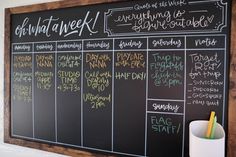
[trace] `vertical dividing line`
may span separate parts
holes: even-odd
[[[84,40],[82,40],[82,45],[81,60],[81,146],[83,146],[83,60],[84,46]]]
[[[186,72],[187,59],[186,54],[187,56],[186,51],[186,36],[184,36],[184,104],[183,119],[183,134],[182,149],[182,157],[184,157],[184,153],[185,139],[185,118],[186,102],[186,82],[187,84],[186,77],[187,73]]]
[[[12,77],[13,73],[13,70],[14,72],[13,67],[13,61],[14,57],[13,56],[13,44],[11,44],[11,73],[10,77],[11,81],[11,113],[10,111],[11,115],[11,135],[13,135],[14,131],[13,133],[14,128],[13,121],[13,104],[14,106],[13,101],[14,97],[13,99],[13,92],[14,94],[13,89],[14,91],[13,84],[13,75]]]
[[[149,54],[149,43],[148,39],[149,40],[147,36],[147,48],[146,55],[147,53],[146,58],[146,102],[145,117],[145,152],[144,154],[146,157],[147,153],[147,112],[148,98],[148,66],[149,62],[148,64]]]
[[[32,125],[33,129],[33,140],[35,137],[35,123],[34,125],[35,118],[34,111],[35,113],[34,109],[35,105],[34,107],[34,43],[32,43],[32,81],[31,79],[32,83],[32,90],[31,88],[32,92],[32,101],[31,99],[32,103],[32,117],[33,127]]]
[[[226,86],[226,81],[227,71],[228,70],[224,70],[224,85],[223,89],[224,87],[223,92],[223,106],[222,121],[222,125],[225,129],[225,120],[224,122],[225,118],[224,120],[225,114],[225,104],[226,106],[225,102],[225,98]],[[226,42],[226,36],[223,37],[225,37],[225,41],[224,54],[224,69],[226,69],[227,65],[226,64],[227,59],[226,58],[226,52],[227,54],[226,47],[227,43]]]
[[[115,62],[115,53],[114,51],[115,41],[113,37],[113,46],[112,61],[112,136],[111,143],[112,145],[111,148],[112,153],[114,149],[114,76]]]
[[[54,78],[55,84],[54,88],[55,92],[55,140],[57,143],[57,137],[58,139],[57,134],[57,42],[56,40],[55,49],[55,62],[54,60],[55,71]]]

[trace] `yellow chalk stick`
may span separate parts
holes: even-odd
[[[212,111],[210,117],[210,119],[208,123],[208,126],[206,134],[206,138],[210,138],[211,133],[213,125],[213,124],[215,113],[216,112]]]

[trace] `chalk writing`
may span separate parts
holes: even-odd
[[[14,44],[13,47],[13,52],[31,52],[32,50],[32,44]]]
[[[48,55],[44,54],[36,54],[36,64],[37,68],[52,68],[54,64],[54,58],[52,54],[46,54]]]
[[[13,94],[12,96],[14,101],[23,101],[27,103],[30,103],[32,100],[32,76],[32,55],[27,55],[23,54],[25,55],[13,55],[13,65],[12,80]]]
[[[28,82],[31,82],[32,80],[32,72],[24,72],[20,71],[22,72],[13,72],[13,81],[16,82],[26,82],[24,83]]]
[[[191,64],[188,75],[190,79],[189,81],[191,81],[191,85],[188,85],[188,96],[186,96],[190,99],[189,103],[193,105],[210,106],[219,106],[223,98],[222,89],[224,83],[221,79],[223,75],[222,72],[222,67],[223,65],[221,60],[220,59],[219,53],[215,52],[210,52],[212,53],[195,53],[189,54],[189,60]],[[195,39],[195,44],[198,45],[204,44],[204,45],[205,47],[210,46],[216,42],[214,39],[208,41],[207,37],[203,42],[197,40],[197,42]]]
[[[134,5],[133,9],[134,7],[134,10],[138,10],[149,9],[152,7],[154,7],[154,4],[150,5],[152,4],[146,3],[147,4],[140,5],[138,4]],[[157,7],[157,3],[155,3],[156,9]]]
[[[194,85],[193,90],[193,92],[209,92],[210,93],[219,92],[219,89],[218,88],[210,87],[205,88],[201,87],[195,87]]]
[[[148,3],[141,5],[138,4],[134,5],[134,10],[141,10],[153,8],[155,9],[163,7],[170,7],[175,6],[173,7],[182,6],[188,5],[187,4],[185,0],[164,0],[166,1],[161,1],[153,3]]]
[[[191,57],[191,61],[193,64],[194,65],[189,74],[189,75],[191,79],[195,79],[199,77],[203,77],[205,78],[209,77],[213,77],[216,79],[217,79],[222,75],[219,69],[220,67],[221,69],[222,64],[217,53],[213,54],[215,55],[203,54],[195,53],[188,55]]]
[[[188,86],[188,97],[190,100],[190,104],[205,106],[203,105],[210,106],[219,106],[223,98],[223,94],[221,93],[224,82],[222,81],[209,80],[205,81],[199,80],[194,80],[191,85]]]
[[[196,54],[191,54],[189,55],[191,58],[192,63],[195,63],[195,70],[214,70],[221,65],[220,61],[218,57],[218,54],[217,53],[213,54],[215,55],[209,56],[205,54],[205,55],[194,53]]]
[[[217,40],[215,38],[211,39],[210,38],[207,38],[203,39],[196,39],[195,42],[195,46],[202,46],[203,45],[207,47],[211,46],[215,46],[217,44]]]
[[[84,87],[86,87],[87,91],[84,91],[83,98],[84,102],[88,102],[86,104],[92,107],[90,108],[93,109],[102,109],[106,107],[110,104],[111,100],[111,91],[112,76],[112,72],[110,67],[112,64],[111,54],[110,52],[106,53],[102,52],[88,52],[90,53],[85,53],[85,62],[84,66],[86,70],[85,69],[83,74],[84,78]],[[96,43],[98,42],[94,42],[92,43]],[[108,43],[110,43],[109,40]]]
[[[58,90],[59,90],[63,92],[67,91],[74,92],[80,91],[80,72],[78,71],[70,71],[58,70],[57,74],[58,82],[58,88],[57,86]]]
[[[28,103],[32,102],[32,89],[31,85],[18,84],[14,83],[13,86],[13,91],[14,95],[13,96],[13,100],[17,101],[21,101],[28,102]]]
[[[168,111],[172,112],[177,113],[180,107],[178,106],[180,105],[173,105],[169,103],[165,104],[157,103],[153,103],[153,105],[152,105],[154,109],[154,110],[167,111]]]
[[[58,42],[57,45],[57,51],[58,51],[69,50],[67,49],[72,50],[78,50],[76,51],[82,50],[82,43],[78,41],[74,41],[76,42]]]
[[[54,78],[54,76],[53,72],[44,72],[36,71],[35,74],[36,85],[38,89],[44,90],[48,90],[52,88],[52,82]]]
[[[198,80],[200,81],[196,80],[193,80],[193,84],[195,85],[204,86],[202,85],[211,86],[223,86],[224,82],[223,81],[209,80]]]
[[[30,55],[14,55],[13,60],[13,67],[16,68],[32,68],[32,56]]]
[[[183,59],[182,57],[175,54],[170,55],[162,53],[153,53],[152,56],[154,60],[149,64],[151,72],[151,79],[152,79],[155,86],[164,86],[169,88],[183,84],[182,80],[183,76],[183,72],[184,68],[183,63]]]
[[[83,99],[85,102],[89,102],[91,104],[91,108],[93,109],[97,109],[106,107],[108,103],[109,104],[111,101],[111,94],[106,95],[108,96],[103,96],[98,94],[86,93],[87,94],[83,94]]]
[[[168,38],[164,39],[166,38],[161,38],[157,40],[154,40],[152,41],[153,47],[159,48],[164,47],[174,46],[178,48],[180,48],[183,44],[181,40],[180,39]]]
[[[111,74],[109,71],[105,72],[95,71],[92,72],[86,71],[84,75],[85,75],[86,82],[87,86],[92,88],[93,90],[97,90],[99,92],[103,91],[108,87],[109,87],[110,84]]]
[[[143,53],[133,52],[117,52],[116,55],[115,66],[118,67],[128,67],[133,69],[134,68],[145,68],[146,64],[144,55]]]
[[[146,73],[144,72],[138,72],[140,73],[136,72],[115,72],[115,79],[118,80],[123,80],[121,79],[126,80],[145,80],[146,78]]]
[[[210,106],[219,106],[220,104],[219,100],[217,100],[213,101],[215,100],[211,101],[207,100],[207,101],[195,99],[193,101],[192,99],[192,104],[195,105],[200,105],[205,106],[203,105]]]
[[[171,7],[183,6],[187,5],[187,2],[184,0],[166,0],[168,1],[163,1],[159,3],[159,6],[162,7],[163,6],[164,7],[168,6]]]
[[[143,44],[143,42],[141,41],[132,41],[134,40],[125,41],[121,40],[119,44],[119,48],[121,49],[130,48],[141,48]]]
[[[61,53],[57,55],[57,68],[58,66],[57,75],[57,87],[58,91],[63,92],[78,92],[78,95],[81,87],[81,74],[80,72],[82,55],[79,53]]]
[[[92,42],[88,41],[85,46],[85,49],[96,49],[98,48],[102,49],[106,49],[106,50],[110,49],[110,45],[111,46],[109,42],[103,41],[94,41]]]
[[[79,68],[81,66],[81,62],[82,56],[81,54],[59,54],[57,58],[57,64],[58,68]]]
[[[183,113],[184,102],[178,101],[171,101],[165,100],[167,101],[161,100],[163,101],[159,100],[148,100],[148,105],[147,107],[148,111],[154,112],[171,113]]]
[[[219,93],[218,95],[218,93],[214,94],[210,94],[205,92],[201,93],[193,93],[192,92],[191,99],[192,97],[191,104],[196,105],[200,105],[205,106],[203,105],[212,106],[219,106],[220,104],[220,102],[223,97],[223,95]]]
[[[110,56],[108,55],[110,54],[106,54],[92,53],[86,53],[85,58],[86,64],[87,62],[89,64],[89,68],[92,69],[98,68],[102,69],[106,68],[111,60]]]
[[[150,10],[145,11],[140,13],[137,13],[133,12],[127,15],[128,14],[118,15],[114,20],[114,22],[118,24],[123,23],[134,23],[133,27],[132,25],[132,29],[136,32],[148,31],[163,30],[171,29],[175,28],[179,29],[181,28],[183,29],[187,27],[200,28],[204,28],[209,27],[212,23],[215,17],[215,14],[196,16],[192,16],[188,17],[186,16],[187,12],[186,10],[182,10],[178,9],[180,10],[168,10],[161,12]]]
[[[216,94],[202,93],[192,93],[192,98],[197,98],[204,99],[202,98],[207,99],[222,99],[222,94]]]
[[[41,34],[45,35],[47,37],[51,37],[52,33],[56,33],[60,36],[66,37],[71,35],[74,34],[78,34],[78,36],[81,36],[84,31],[88,31],[91,35],[99,32],[95,30],[95,26],[97,22],[98,16],[99,18],[100,13],[99,11],[97,12],[95,17],[91,15],[91,11],[87,11],[87,13],[83,16],[85,17],[80,17],[76,19],[72,19],[68,21],[63,20],[58,17],[51,16],[48,18],[39,17],[37,20],[37,24],[32,23],[31,18],[27,17],[18,25],[14,29],[14,34],[20,38],[24,36],[33,36],[37,37]]]
[[[51,51],[55,50],[55,45],[54,47],[55,43],[49,43],[51,42],[47,43],[41,43],[35,44],[35,51]]]
[[[151,127],[153,131],[157,133],[174,134],[179,134],[181,126],[181,124],[179,123],[175,124],[173,123],[171,118],[159,117],[155,116],[151,116]]]

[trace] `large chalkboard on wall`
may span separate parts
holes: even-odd
[[[9,24],[6,39],[7,46],[5,54],[6,58],[6,83],[9,94],[6,98],[8,123],[5,138],[6,142],[50,150],[46,147],[52,147],[52,151],[62,153],[61,147],[69,151],[62,152],[69,155],[77,155],[82,152],[88,156],[94,153],[113,156],[158,157],[188,157],[188,127],[191,120],[208,119],[210,111],[215,110],[220,124],[227,130],[227,97],[229,42],[230,0],[205,0],[201,1],[191,0],[141,0],[139,1],[113,1],[108,3],[94,2],[79,3],[75,5],[76,1],[51,3],[25,8],[14,8],[6,10],[6,25]]]

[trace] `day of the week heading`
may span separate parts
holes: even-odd
[[[174,49],[178,48],[179,49],[184,48],[184,37],[165,37],[161,38],[162,37],[158,38],[150,38],[149,41],[149,48],[152,49],[170,49],[174,48]]]
[[[84,44],[84,49],[87,50],[111,50],[113,47],[112,40],[96,40],[92,41],[85,41]]]
[[[32,44],[13,44],[13,52],[31,52],[32,50]]]
[[[161,112],[177,113],[183,113],[183,102],[172,102],[164,101],[152,100],[148,100],[148,111]]]
[[[47,42],[49,43],[39,43],[35,44],[35,51],[55,51],[55,43],[51,43]]]
[[[57,51],[77,51],[82,50],[82,42],[80,41],[71,41],[67,42],[58,42],[57,45]]]
[[[122,50],[123,49],[146,49],[147,46],[146,45],[147,39],[145,38],[137,39],[133,38],[135,39],[116,39],[115,42],[115,48],[118,49]]]

